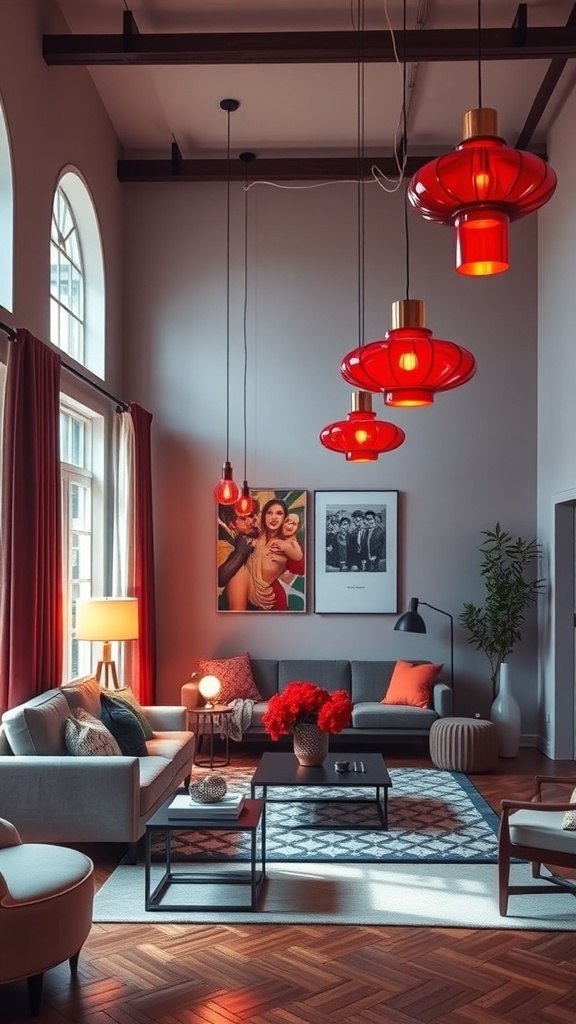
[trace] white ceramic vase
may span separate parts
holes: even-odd
[[[499,673],[499,684],[498,693],[491,707],[490,719],[497,728],[499,756],[504,757],[516,757],[518,750],[521,731],[521,721],[520,710],[512,691],[508,673],[508,664],[503,662],[500,666]]]

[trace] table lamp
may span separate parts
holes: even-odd
[[[198,688],[200,693],[206,702],[206,708],[210,708],[214,706],[214,702],[218,696],[221,690],[221,682],[215,675],[207,675],[202,677],[198,685]]]
[[[96,677],[99,683],[106,688],[120,688],[115,663],[111,656],[111,642],[138,638],[138,602],[136,598],[120,597],[85,598],[76,602],[76,636],[77,640],[103,641],[102,659],[98,662]],[[104,673],[104,683],[100,680]]]

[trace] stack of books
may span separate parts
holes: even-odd
[[[226,793],[219,802],[211,803],[193,802],[188,794],[178,794],[172,801],[168,809],[168,818],[192,820],[197,819],[210,819],[214,820],[227,819],[236,819],[240,815],[245,799],[245,794],[238,794]]]

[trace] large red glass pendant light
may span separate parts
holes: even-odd
[[[344,454],[347,462],[375,462],[379,455],[393,450],[401,446],[405,439],[405,431],[391,423],[378,420],[372,409],[372,396],[364,390],[351,393],[351,410],[346,419],[328,425],[321,431],[319,439],[322,445],[332,451]]]
[[[222,478],[215,488],[214,493],[215,500],[220,504],[227,505],[233,505],[239,497],[239,489],[233,478],[233,470],[229,458],[230,418],[230,114],[239,108],[239,101],[232,99],[225,99],[220,102],[220,106],[227,114],[227,205],[226,228],[226,460],[223,467]]]
[[[476,361],[470,352],[452,342],[434,338],[431,330],[425,327],[425,303],[421,300],[407,298],[393,303],[392,308],[393,327],[382,340],[371,342],[348,353],[341,364],[341,374],[350,385],[374,392],[382,392],[386,406],[404,407],[425,406],[433,404],[435,393],[455,388],[469,381],[476,371]]]
[[[463,140],[453,153],[443,155],[420,168],[413,176],[408,188],[408,199],[424,219],[456,227],[456,269],[461,274],[471,276],[486,276],[501,273],[509,268],[508,237],[508,223],[538,210],[552,197],[557,183],[556,174],[544,160],[534,154],[508,147],[498,133],[498,115],[496,110],[482,107],[466,112],[463,123]]]

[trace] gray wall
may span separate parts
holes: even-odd
[[[458,616],[463,601],[482,599],[477,556],[482,531],[499,520],[511,532],[533,537],[536,530],[536,218],[528,218],[511,228],[511,269],[507,274],[487,280],[466,280],[455,273],[453,231],[423,221],[410,211],[411,297],[426,300],[428,327],[474,351],[479,372],[469,385],[437,397],[431,409],[385,410],[377,396],[374,408],[406,430],[405,446],[370,465],[353,465],[318,444],[319,429],[348,412],[350,389],[338,374],[341,357],[357,344],[356,186],[340,184],[321,189],[284,191],[258,184],[250,193],[248,478],[252,485],[306,487],[312,506],[314,489],[394,489],[399,491],[399,611],[413,594]],[[256,656],[413,657],[444,661],[448,658],[448,620],[429,611],[427,637],[393,632],[396,616],[314,615],[311,588],[308,615],[217,613],[215,590],[215,510],[212,494],[225,454],[225,186],[179,184],[126,186],[126,373],[131,395],[154,413],[154,476],[160,693],[174,700],[196,657],[249,652]],[[371,185],[366,188],[366,337],[379,338],[391,325],[391,305],[405,290],[402,198]],[[238,478],[242,469],[242,189],[232,184],[231,455]],[[488,660],[469,646],[457,624],[455,641],[456,706],[459,713],[487,712],[490,700]],[[535,730],[536,641],[534,628],[511,661],[511,674],[523,712],[526,736]]]

